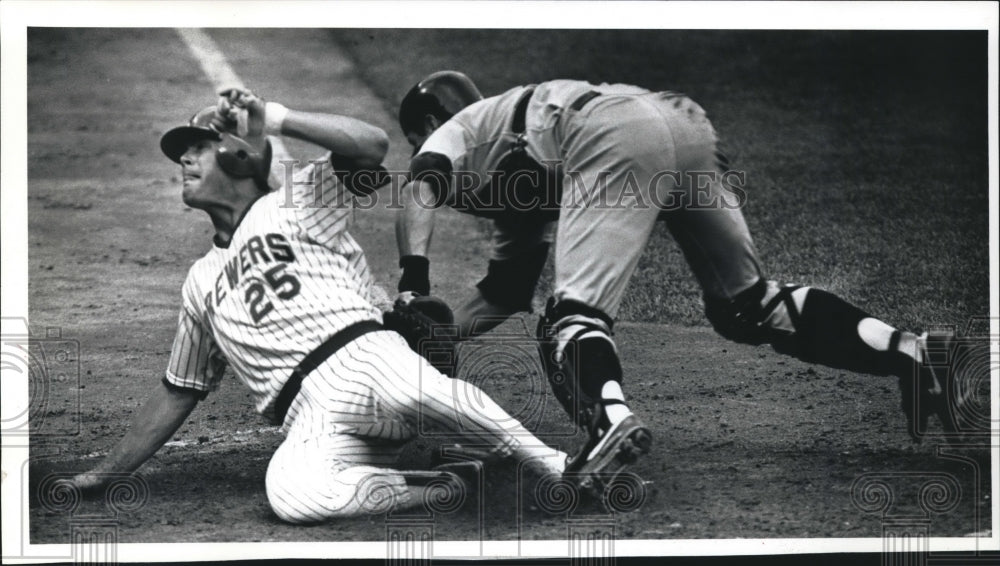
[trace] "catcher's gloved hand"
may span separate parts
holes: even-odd
[[[434,297],[414,295],[408,293],[396,300],[391,311],[383,312],[383,324],[386,329],[397,332],[405,338],[410,348],[425,358],[443,374],[454,377],[456,356],[455,347],[458,337],[458,327],[454,323],[454,316],[450,307],[442,300]]]

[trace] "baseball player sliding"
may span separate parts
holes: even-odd
[[[414,436],[418,420],[462,435],[468,444],[492,447],[495,454],[528,462],[540,473],[561,472],[565,455],[545,446],[474,386],[442,376],[409,348],[402,337],[381,327],[381,313],[372,303],[373,281],[362,250],[349,233],[354,195],[363,190],[347,181],[350,174],[379,167],[388,147],[386,133],[370,124],[344,116],[292,110],[239,89],[226,90],[220,102],[197,113],[188,125],[171,130],[160,139],[163,152],[183,169],[183,202],[209,214],[216,230],[211,250],[191,268],[183,287],[182,306],[168,368],[124,438],[92,472],[78,475],[73,482],[82,489],[99,486],[101,472],[129,472],[138,468],[170,438],[202,398],[218,387],[226,364],[252,392],[257,411],[280,424],[287,436],[269,461],[265,488],[273,511],[283,520],[300,523],[418,505],[432,480],[459,481],[452,473],[402,472],[393,468],[403,444]],[[324,159],[297,171],[291,186],[272,193],[268,184],[270,157],[269,134],[295,137],[330,150]],[[245,135],[234,133],[243,115]]]
[[[664,219],[703,289],[707,317],[720,335],[739,342],[771,345],[777,350],[809,362],[874,374],[899,376],[904,409],[915,438],[924,432],[929,414],[936,414],[949,432],[956,428],[948,408],[951,388],[926,363],[927,342],[945,338],[899,331],[828,292],[808,286],[782,285],[766,277],[740,209],[743,188],[729,182],[725,158],[718,151],[716,133],[701,107],[683,95],[624,85],[593,85],[583,81],[557,80],[515,88],[484,100],[475,84],[461,72],[443,71],[429,75],[406,94],[400,108],[400,125],[415,151],[396,229],[402,275],[398,287],[403,297],[429,292],[429,251],[436,208],[447,204],[463,212],[494,218],[495,248],[486,274],[467,303],[455,311],[464,338],[486,332],[514,313],[527,310],[553,239],[555,271],[554,291],[539,322],[540,351],[556,396],[591,438],[566,466],[586,482],[615,473],[651,448],[651,432],[624,402],[622,369],[611,331],[628,282],[657,219]]]

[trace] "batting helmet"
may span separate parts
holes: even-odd
[[[472,80],[463,73],[456,71],[439,71],[429,75],[411,88],[401,103],[399,114],[400,124],[405,135],[414,132],[423,133],[424,117],[429,114],[434,116],[443,122],[467,106],[484,98]]]
[[[189,121],[188,125],[175,128],[165,133],[160,140],[160,147],[164,154],[173,161],[179,163],[182,156],[193,143],[202,140],[212,140],[220,142],[216,152],[216,160],[221,169],[229,175],[238,178],[253,178],[266,184],[270,166],[271,157],[270,144],[266,144],[263,151],[259,151],[240,137],[227,133],[217,131],[211,123],[216,111],[216,106],[209,106],[196,113]]]

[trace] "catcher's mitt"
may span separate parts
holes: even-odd
[[[425,358],[443,374],[454,377],[456,356],[455,347],[458,340],[458,328],[455,324],[452,310],[443,300],[429,296],[417,296],[407,302],[396,300],[392,310],[383,313],[383,326],[387,329],[397,332],[405,338],[410,348]]]

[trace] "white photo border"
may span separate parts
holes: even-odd
[[[317,2],[279,2],[47,2],[5,1],[0,4],[2,28],[2,274],[2,316],[27,318],[27,220],[26,29],[30,27],[239,27],[502,28],[751,29],[984,30],[988,31],[989,177],[991,335],[1000,334],[998,326],[998,185],[997,78],[998,28],[996,4],[989,2],[612,2],[337,2],[335,10],[317,10]],[[171,561],[340,557],[385,559],[385,542],[345,543],[222,543],[120,544],[116,556],[121,562],[150,561],[169,556]],[[627,556],[882,552],[882,539],[806,539],[692,540],[621,540],[616,546],[616,555]],[[19,528],[27,525],[27,496],[18,481],[27,458],[27,439],[3,439],[3,536],[5,563],[64,561],[71,555],[69,545],[31,545]],[[995,446],[991,459],[993,501],[990,538],[931,538],[928,545],[934,551],[1000,548],[997,477],[998,455]],[[483,553],[498,557],[552,557],[550,541],[484,541]],[[434,541],[445,556],[462,555],[462,542]],[[5,377],[3,381],[3,403],[6,408],[18,393]],[[993,422],[998,421],[997,375],[992,376]],[[7,555],[14,548],[20,548],[24,556]]]

